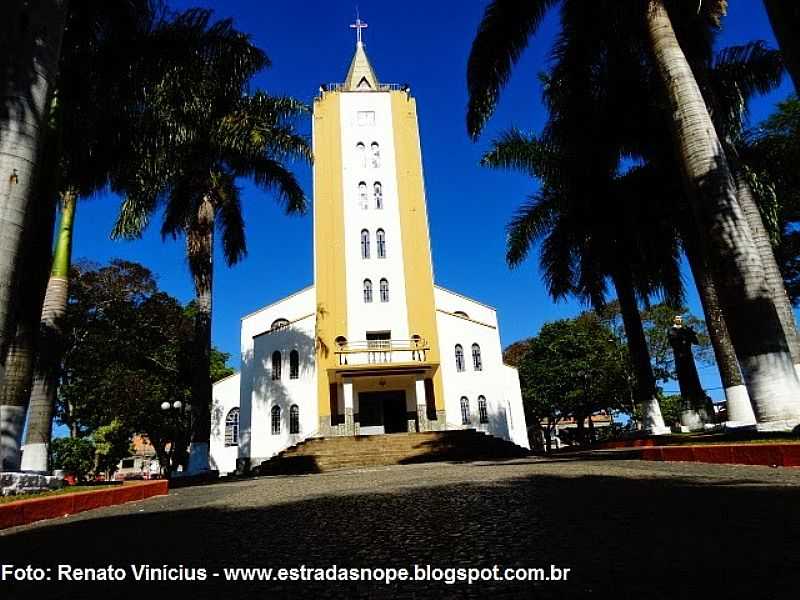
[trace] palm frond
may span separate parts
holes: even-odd
[[[716,55],[709,73],[706,96],[710,96],[711,107],[715,123],[725,137],[734,136],[740,132],[747,114],[749,101],[756,95],[769,93],[780,85],[784,71],[784,64],[778,51],[767,47],[763,41],[755,41],[747,44],[725,48]]]
[[[155,202],[132,197],[127,197],[121,204],[120,210],[110,235],[111,239],[123,239],[130,240],[139,239],[149,224],[151,214],[152,214]]]
[[[240,189],[235,184],[233,177],[225,175],[220,177],[217,181],[214,190],[217,228],[222,233],[223,253],[226,263],[230,266],[242,259],[247,254],[244,222],[242,214],[240,194]]]
[[[533,244],[544,236],[554,226],[557,213],[553,196],[542,192],[532,197],[518,209],[507,227],[506,260],[509,266],[517,268],[527,257]]]
[[[467,69],[468,104],[467,117],[467,130],[470,137],[475,140],[494,111],[501,90],[508,81],[512,69],[529,43],[530,37],[535,33],[546,13],[558,0],[530,0],[523,2],[516,0],[493,0],[486,9],[471,48]]]
[[[490,149],[482,156],[480,164],[486,167],[498,169],[511,169],[547,181],[557,179],[560,159],[552,146],[532,135],[524,133],[517,129],[511,129],[504,132],[492,142]]]
[[[268,157],[254,157],[246,163],[236,167],[236,175],[249,177],[260,187],[275,194],[283,206],[286,214],[302,214],[306,212],[308,203],[305,194],[293,173],[280,163]]]

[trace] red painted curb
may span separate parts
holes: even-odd
[[[800,466],[800,444],[785,446],[782,449],[783,466],[788,467],[795,467]]]
[[[595,449],[609,449],[628,448],[651,447],[657,446],[658,444],[656,440],[649,438],[642,439],[622,440],[617,440],[605,442],[602,442],[594,446]]]
[[[694,462],[721,464],[735,464],[761,466],[776,466],[795,467],[800,466],[800,444],[766,444],[738,445],[679,446],[670,446],[647,448],[642,448],[639,452],[640,460],[659,461]]]
[[[23,525],[41,520],[62,517],[97,508],[119,504],[167,494],[170,485],[166,479],[146,482],[128,483],[114,488],[23,500],[0,505],[0,529]]]

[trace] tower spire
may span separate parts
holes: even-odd
[[[358,14],[355,23],[350,24],[350,28],[356,30],[356,48],[344,85],[344,89],[348,91],[374,91],[378,90],[379,84],[375,73],[365,53],[362,35],[362,30],[368,27],[367,23],[361,20]]]

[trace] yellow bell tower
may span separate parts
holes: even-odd
[[[421,430],[444,429],[444,401],[436,318],[432,265],[416,104],[407,87],[380,83],[365,51],[361,33],[367,24],[359,19],[352,26],[357,32],[356,49],[344,82],[322,86],[313,106],[314,196],[314,273],[316,296],[316,359],[321,433],[359,433],[359,409],[363,431],[367,410],[358,398],[384,389],[408,390],[407,427]]]

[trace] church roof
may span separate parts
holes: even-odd
[[[343,87],[345,91],[377,91],[379,88],[379,83],[375,73],[364,50],[364,44],[359,40],[356,45],[356,49],[345,80]]]

